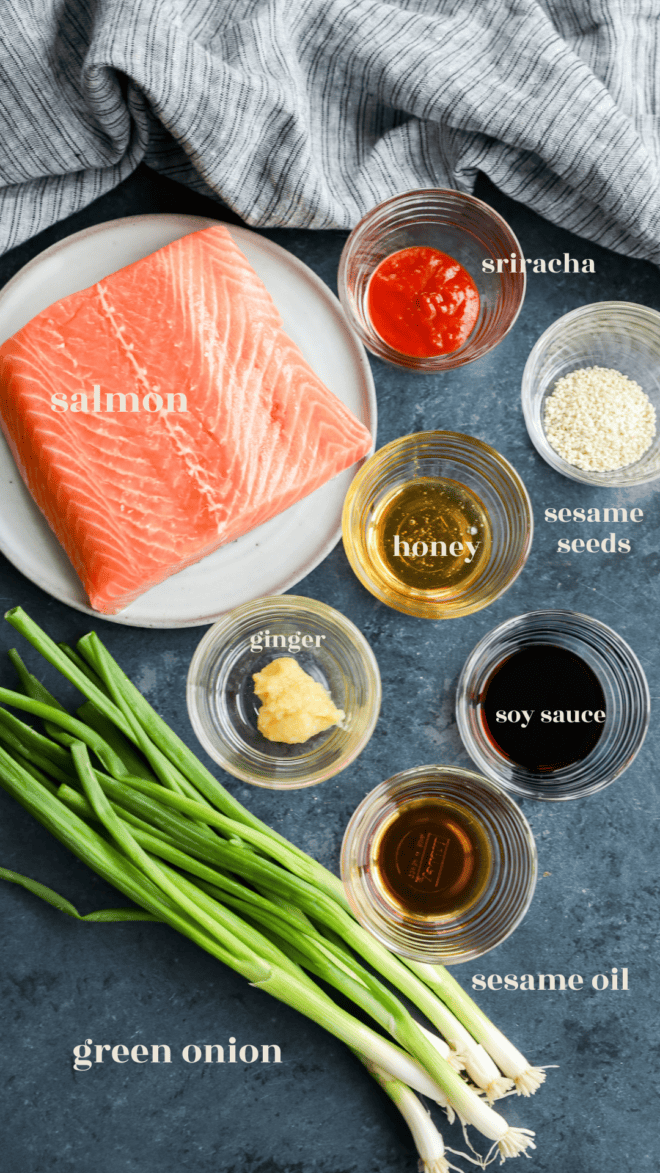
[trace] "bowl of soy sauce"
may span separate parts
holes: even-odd
[[[590,617],[566,610],[541,610],[510,619],[486,635],[471,652],[459,678],[456,710],[458,728],[466,749],[483,773],[517,796],[556,801],[586,796],[612,783],[631,764],[642,745],[649,723],[650,699],[646,676],[634,652],[613,629]]]

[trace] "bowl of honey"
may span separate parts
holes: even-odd
[[[349,901],[357,919],[391,950],[412,960],[448,964],[471,960],[494,948],[513,932],[527,911],[533,895],[537,872],[536,848],[530,826],[516,803],[496,784],[471,771],[451,766],[430,765],[407,770],[378,785],[360,804],[348,824],[342,845],[341,872]]]
[[[491,206],[471,195],[449,189],[429,188],[401,193],[372,208],[350,233],[341,256],[338,277],[339,298],[354,330],[372,353],[394,365],[429,372],[454,368],[478,359],[496,347],[514,325],[524,299],[526,282],[521,248],[509,225]]]
[[[533,533],[533,512],[525,486],[512,465],[489,445],[473,437],[446,431],[427,431],[403,437],[378,450],[361,468],[347,492],[343,513],[343,540],[349,562],[360,581],[381,601],[401,612],[431,619],[455,618],[473,613],[493,603],[515,580],[529,556]]]

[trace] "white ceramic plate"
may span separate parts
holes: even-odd
[[[339,540],[343,499],[358,464],[273,519],[156,586],[110,620],[138,627],[169,628],[209,624],[231,609],[254,598],[281,593],[295,585],[321,562]],[[286,330],[320,378],[376,436],[376,401],[373,381],[364,349],[352,333],[335,296],[309,268],[285,250],[252,231],[227,225],[228,229],[268,289],[281,314]],[[218,222],[204,217],[168,214],[133,216],[91,227],[58,242],[19,271],[0,293],[0,344],[57,299],[82,289],[184,235]],[[96,616],[68,559],[21,480],[4,439],[0,433],[0,549],[21,572],[55,598],[83,612]]]

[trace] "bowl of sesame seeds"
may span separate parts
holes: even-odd
[[[631,302],[599,302],[580,307],[555,321],[538,340],[527,359],[522,382],[522,405],[529,436],[538,452],[555,470],[576,481],[604,487],[632,487],[660,477],[660,426],[656,417],[660,412],[660,312]]]

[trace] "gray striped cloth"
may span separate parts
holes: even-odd
[[[402,190],[433,185],[470,191],[480,169],[502,190],[552,221],[616,251],[660,262],[660,0],[0,0],[0,250],[8,249],[77,210],[119,183],[142,161],[162,173],[220,198],[251,225],[348,229],[374,204]]]

